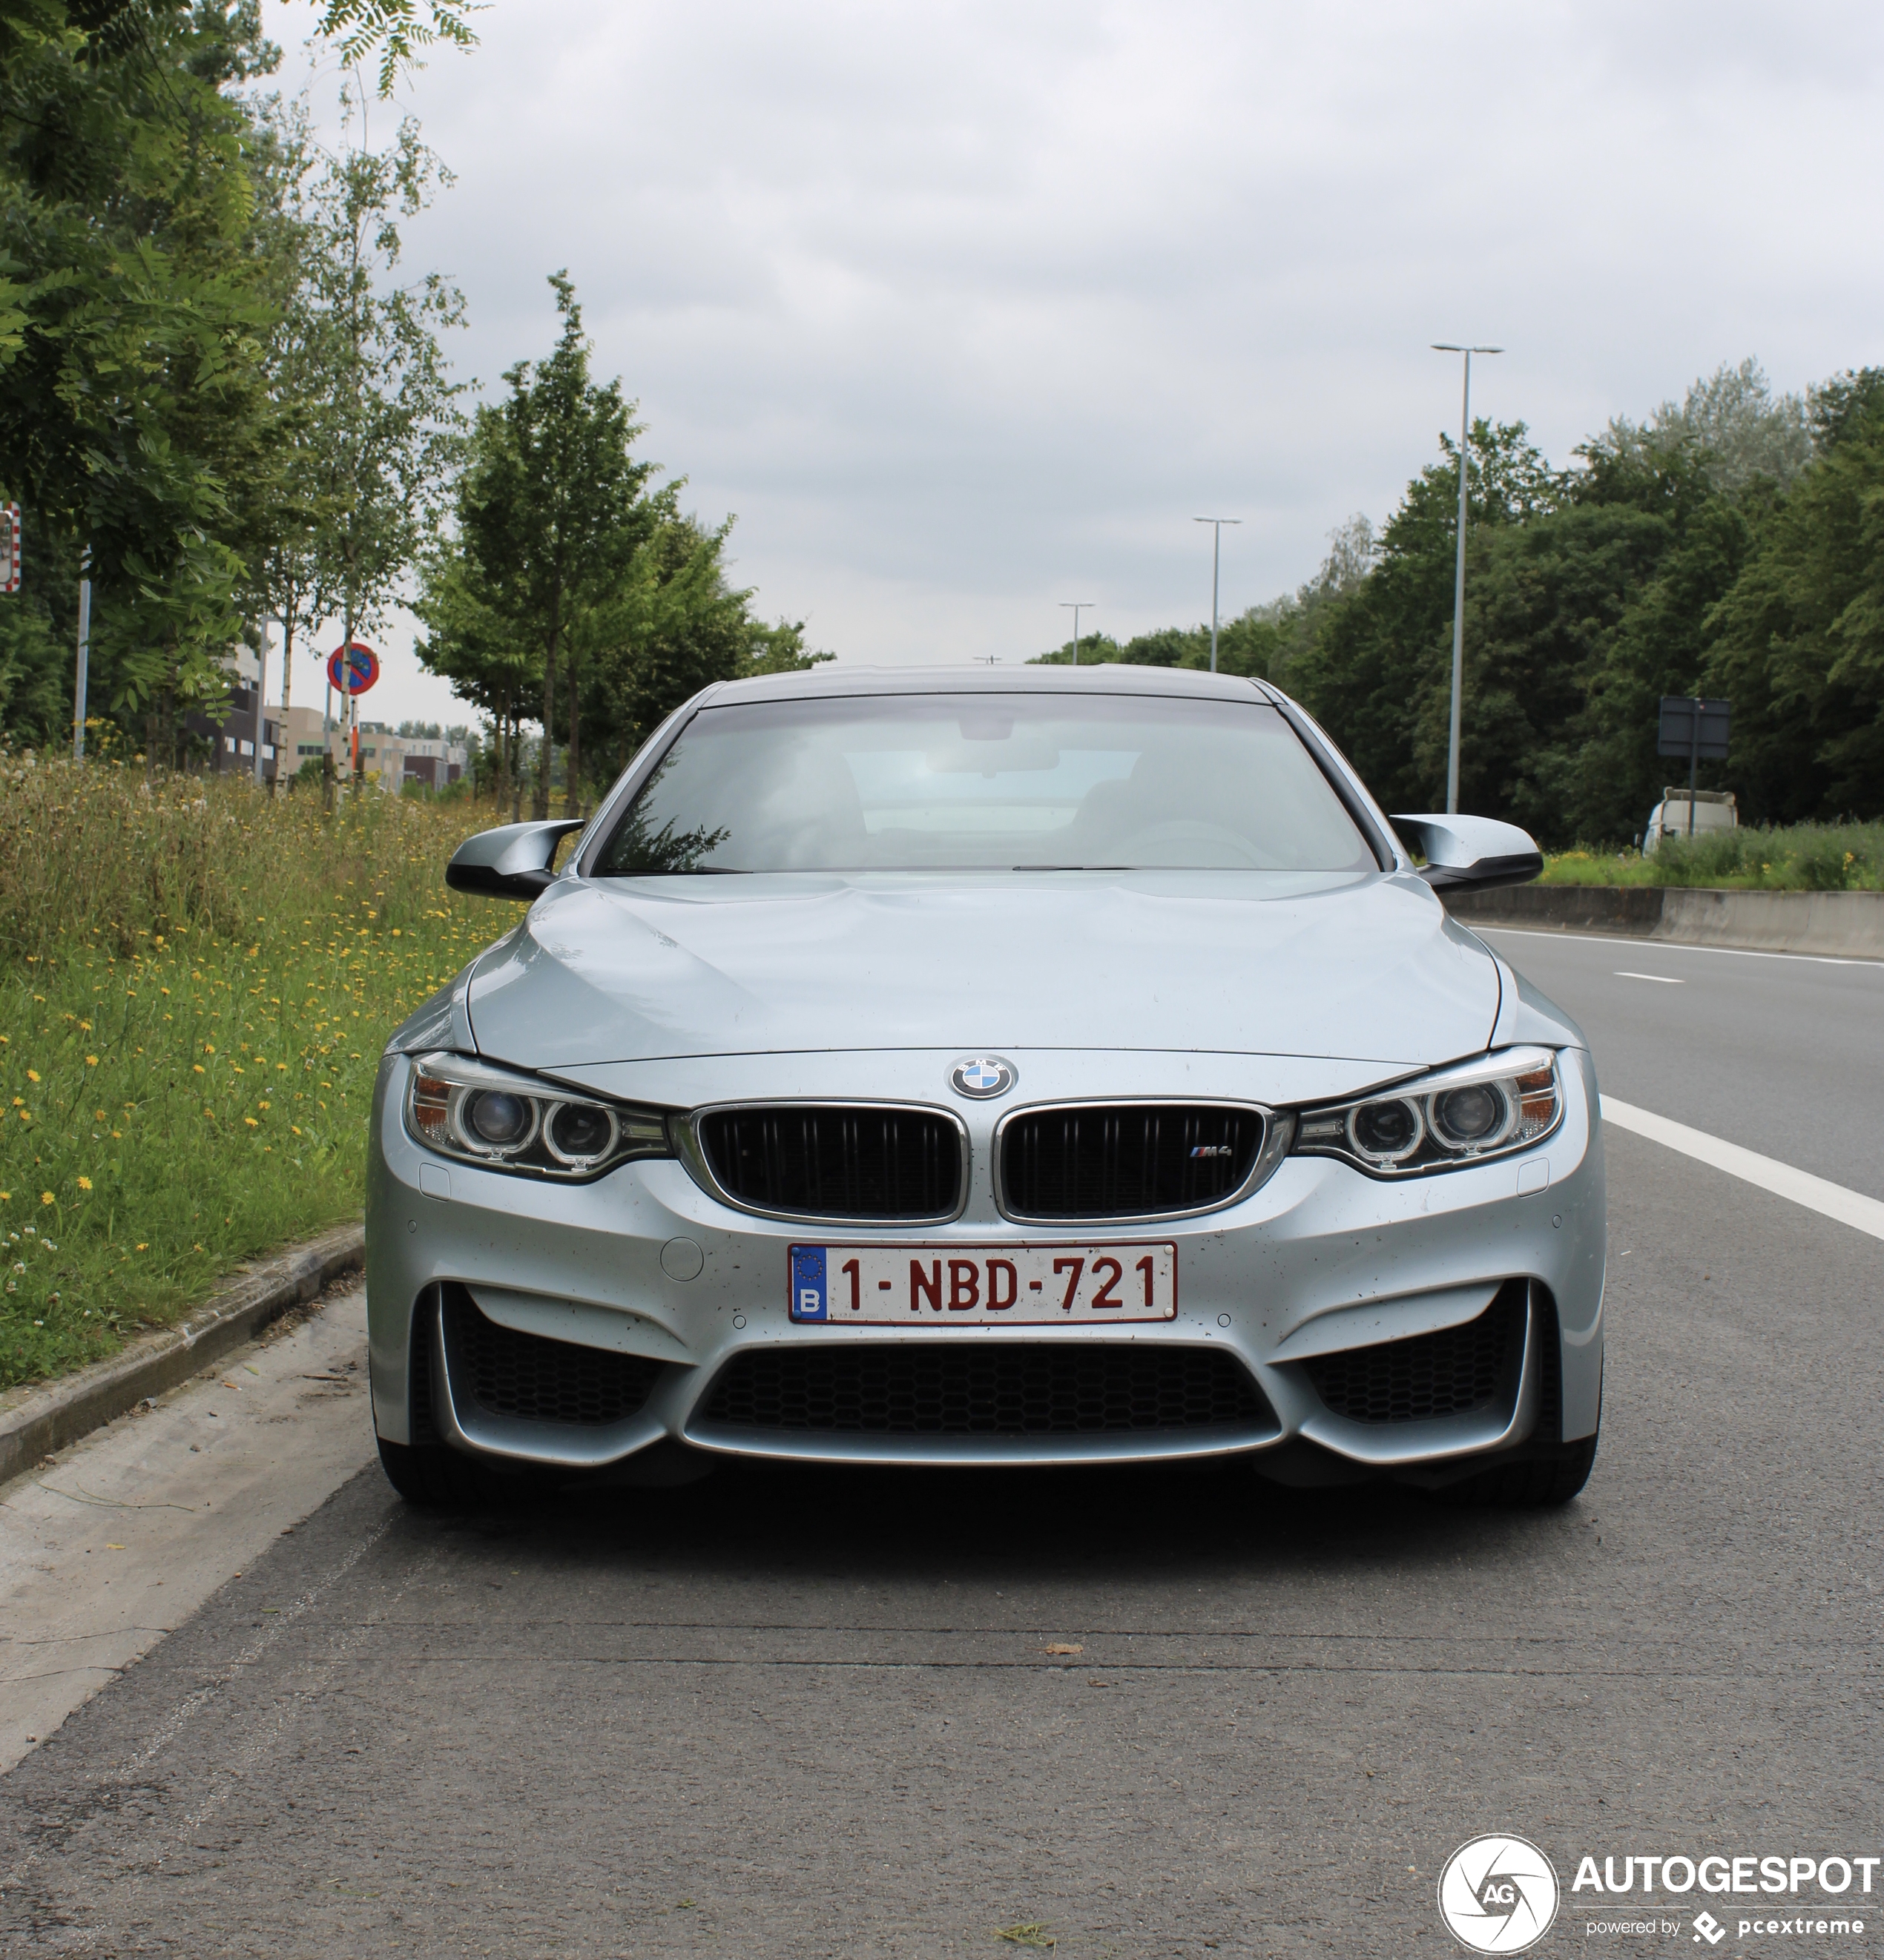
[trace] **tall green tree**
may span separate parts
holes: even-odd
[[[1436,691],[1449,691],[1453,578],[1458,509],[1457,447],[1442,435],[1441,457],[1415,478],[1380,535],[1376,557],[1344,602],[1324,608],[1312,639],[1289,660],[1284,682],[1332,734],[1380,797],[1399,810],[1436,807],[1443,797],[1445,767],[1418,740]],[[1496,424],[1481,419],[1472,425],[1468,457],[1469,585],[1496,533],[1537,517],[1561,501],[1564,482],[1536,450],[1523,423]]]
[[[12,635],[67,636],[81,550],[90,552],[100,695],[167,740],[177,709],[214,702],[227,686],[221,654],[237,632],[243,548],[263,507],[275,415],[259,355],[270,308],[266,253],[258,249],[259,180],[270,162],[238,91],[275,62],[252,1],[199,0],[199,4],[14,10],[0,46],[0,453],[37,547],[40,574],[8,623]]]
[[[312,381],[315,393],[298,393],[294,476],[310,515],[313,548],[307,573],[313,589],[329,597],[342,619],[344,644],[377,626],[396,597],[447,505],[450,484],[463,448],[462,383],[452,380],[441,336],[463,320],[463,295],[435,271],[405,278],[400,221],[417,215],[450,178],[408,118],[385,149],[349,146],[329,157],[313,179],[299,218],[302,275],[288,313],[303,387]]]
[[[307,402],[329,402],[334,377],[298,377],[282,323],[301,272],[292,200],[299,168],[280,123],[259,111],[249,88],[275,65],[255,0],[0,0],[0,487],[24,506],[29,554],[25,590],[0,609],[0,714],[16,739],[62,740],[70,711],[70,654],[81,554],[93,581],[92,707],[110,706],[158,752],[176,758],[179,720],[193,705],[216,711],[228,685],[228,655],[255,609],[299,610],[309,541],[304,473],[285,476]],[[431,41],[469,42],[469,7],[452,0],[319,0],[313,21],[352,58],[377,58],[383,85]]]
[[[1884,370],[1870,369],[1831,383],[1815,403],[1820,453],[1771,512],[1736,580],[1708,617],[1707,683],[1734,703],[1734,773],[1752,815],[1777,821],[1884,814]]]
[[[528,647],[541,679],[543,742],[533,801],[538,817],[549,813],[560,681],[567,726],[567,791],[568,813],[576,814],[582,797],[582,663],[594,639],[590,618],[626,587],[635,557],[654,532],[658,514],[644,492],[654,466],[632,452],[641,430],[616,380],[598,385],[590,374],[590,348],[571,282],[561,272],[549,278],[563,326],[556,347],[546,360],[518,362],[504,374],[508,396],[479,410],[467,466],[457,491],[456,519],[466,569],[459,582],[465,595],[507,631],[510,648]]]
[[[653,500],[657,521],[613,604],[597,610],[589,623],[592,651],[582,710],[603,778],[616,773],[667,715],[709,684],[764,673],[804,670],[833,657],[807,648],[804,622],[762,622],[752,609],[755,591],[731,584],[724,555],[734,520],[711,529],[678,509],[678,482],[664,485]]]

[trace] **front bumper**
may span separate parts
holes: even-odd
[[[477,1455],[581,1471],[620,1464],[667,1439],[726,1455],[869,1463],[1057,1464],[1262,1453],[1297,1481],[1309,1459],[1341,1473],[1431,1476],[1517,1449],[1554,1446],[1594,1433],[1600,1399],[1605,1217],[1595,1078],[1585,1051],[1564,1052],[1564,1120],[1540,1146],[1520,1156],[1396,1183],[1372,1179],[1332,1158],[1290,1157],[1247,1199],[1201,1217],[1092,1230],[1092,1238],[1175,1240],[1182,1280],[1175,1322],[1117,1327],[845,1328],[790,1321],[787,1247],[820,1236],[816,1229],[749,1216],[708,1194],[677,1160],[640,1160],[587,1185],[555,1185],[438,1159],[412,1142],[399,1115],[409,1063],[387,1057],[374,1104],[367,1213],[373,1405],[380,1436],[396,1444],[439,1440]],[[964,1351],[1108,1348],[1112,1375],[1179,1363],[1187,1378],[1234,1366],[1258,1391],[1226,1420],[1052,1433],[968,1433],[926,1428],[769,1427],[725,1419],[724,1384],[761,1350],[825,1364],[833,1354],[875,1349],[896,1379],[958,1371]],[[1116,1083],[1116,1057],[1017,1056],[1027,1094],[968,1109],[972,1180],[964,1214],[940,1228],[832,1228],[829,1236],[951,1246],[1067,1239],[1068,1230],[1018,1226],[998,1215],[988,1172],[995,1122],[1014,1106]],[[1510,1320],[1509,1359],[1489,1399],[1446,1411],[1333,1392],[1331,1379],[1351,1380],[1355,1355],[1418,1355],[1494,1313]],[[457,1330],[489,1322],[512,1336],[559,1343],[559,1365],[628,1384],[622,1395],[562,1421],[514,1410],[486,1390]],[[1263,1058],[1133,1057],[1131,1094],[1198,1095],[1201,1058],[1214,1094],[1280,1102]],[[933,1103],[949,1057],[900,1052],[861,1058],[875,1093]],[[652,1100],[697,1102],[705,1067],[719,1099],[775,1093],[780,1058],[766,1058],[762,1083],[749,1063],[689,1064],[685,1096],[636,1084]],[[918,1367],[912,1349],[946,1348]]]

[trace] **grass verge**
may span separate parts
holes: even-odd
[[[110,1354],[133,1332],[173,1321],[236,1265],[358,1213],[367,1117],[377,1059],[388,1031],[517,917],[515,908],[447,892],[442,867],[459,840],[501,817],[466,803],[393,799],[371,791],[323,817],[317,794],[266,797],[241,780],[145,779],[133,770],[7,759],[0,767],[0,1215],[6,1268],[0,1299],[0,1387],[50,1377]]]
[[[1810,891],[1884,889],[1884,822],[1841,825],[1803,825],[1777,829],[1748,828],[1698,837],[1666,838],[1653,856],[1644,858],[1634,851],[1612,854],[1584,847],[1549,857],[1541,883],[1551,885],[1651,886]]]

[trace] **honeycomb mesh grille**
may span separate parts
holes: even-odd
[[[461,1288],[447,1287],[444,1303],[453,1392],[466,1395],[489,1415],[593,1427],[618,1423],[643,1408],[662,1369],[662,1363],[524,1333],[501,1326],[485,1317]]]
[[[1019,1116],[1005,1127],[1001,1138],[1002,1188],[1007,1209],[1016,1215],[1045,1218],[1140,1217],[1205,1208],[1230,1197],[1248,1178],[1262,1144],[1265,1119],[1256,1111],[1174,1104],[1097,1106],[1045,1110]]]
[[[431,1314],[423,1308],[431,1296],[426,1295],[412,1318],[409,1351],[409,1388],[411,1443],[415,1446],[431,1446],[439,1440],[433,1411],[431,1357]]]
[[[757,1209],[800,1216],[851,1218],[922,1219],[951,1216],[959,1204],[963,1171],[960,1132],[947,1117],[922,1110],[814,1106],[719,1110],[700,1120],[699,1138],[715,1179],[727,1195]]]
[[[1482,1314],[1465,1325],[1413,1338],[1318,1357],[1301,1364],[1316,1392],[1331,1412],[1356,1421],[1377,1424],[1428,1420],[1469,1413],[1510,1398],[1521,1361],[1527,1296],[1526,1281],[1507,1281]]]
[[[1003,1344],[969,1350],[928,1345],[785,1347],[749,1351],[735,1357],[720,1377],[706,1404],[707,1421],[741,1430],[915,1436],[1092,1434],[1274,1427],[1271,1408],[1246,1370],[1227,1352],[1176,1347]]]

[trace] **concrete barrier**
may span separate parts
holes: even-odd
[[[1750,891],[1709,888],[1532,885],[1445,896],[1449,911],[1467,924],[1504,925],[1536,930],[1602,933],[1664,942],[1884,960],[1884,892]]]

